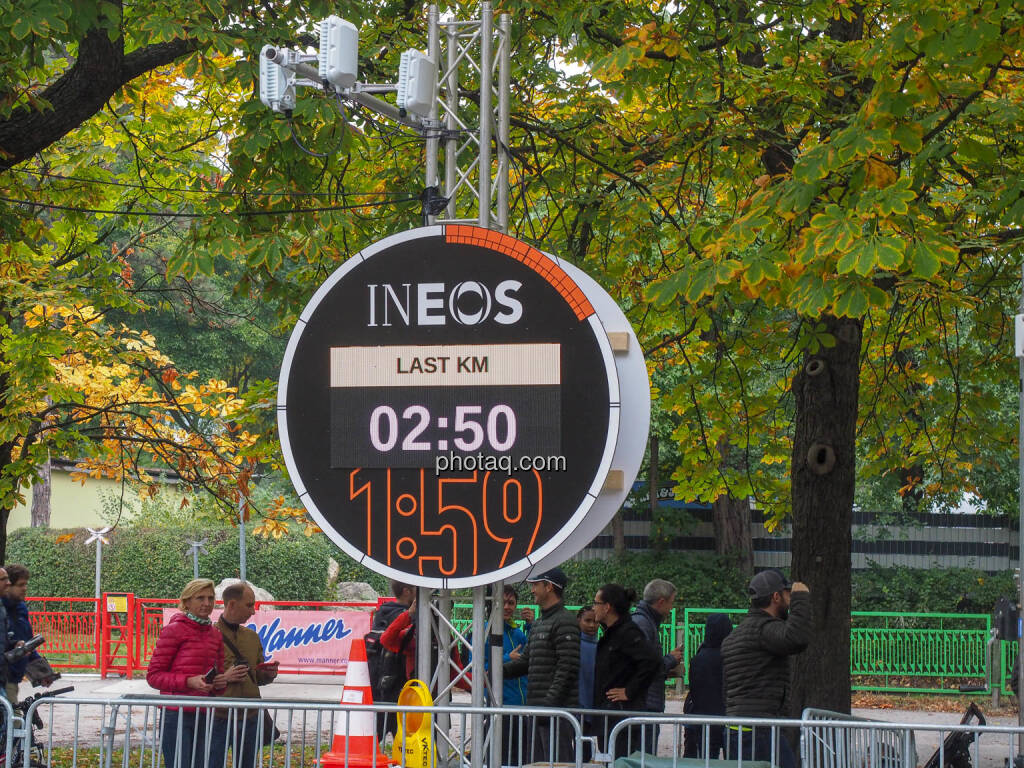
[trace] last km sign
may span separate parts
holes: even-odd
[[[319,288],[300,317],[286,350],[279,387],[279,424],[286,465],[305,506],[327,535],[353,558],[380,573],[423,587],[478,586],[524,571],[555,551],[584,518],[606,482],[619,429],[619,384],[608,336],[588,295],[557,260],[514,238],[476,226],[427,227],[388,237],[351,258]]]

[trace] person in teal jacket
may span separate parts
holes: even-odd
[[[513,618],[518,604],[518,593],[513,585],[505,584],[503,590],[503,664],[519,656],[526,644],[527,634],[517,626]],[[517,765],[520,752],[520,717],[504,716],[502,720],[502,765]],[[502,706],[522,706],[526,704],[527,677],[503,678]],[[485,660],[485,669],[489,669],[490,660],[488,656]]]
[[[521,653],[527,642],[527,634],[515,624],[513,619],[518,603],[518,594],[514,586],[506,584],[503,591],[503,616],[504,620],[503,635],[503,663],[507,662],[516,657]],[[527,680],[524,676],[519,678],[507,678],[503,680],[503,706],[523,706],[526,702]]]

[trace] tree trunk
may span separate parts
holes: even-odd
[[[792,459],[792,504],[793,508],[792,579],[806,582],[811,591],[814,630],[811,644],[796,663],[791,694],[791,716],[798,716],[802,709],[810,706],[848,713],[850,709],[850,674],[851,528],[855,481],[855,447],[862,324],[857,320],[827,316],[820,318],[836,341],[836,345],[805,356],[803,368],[795,376],[792,387],[795,400],[795,429]]]
[[[650,548],[654,551],[663,551],[666,547],[667,537],[659,518],[659,487],[660,483],[659,466],[659,440],[656,434],[651,434],[649,441],[649,467],[648,482],[650,522],[648,530]]]
[[[753,546],[752,542],[750,505],[748,499],[736,499],[724,493],[712,503],[713,524],[716,553],[723,556],[734,564],[747,578],[753,574]]]
[[[0,564],[6,563],[7,524],[12,511],[13,503],[0,505]],[[0,444],[0,470],[8,470],[13,460],[13,452],[14,444],[10,442]],[[0,376],[0,384],[6,383],[6,376]]]
[[[652,528],[656,519],[658,510],[659,488],[660,479],[659,476],[659,441],[656,435],[650,436],[649,463],[649,506],[651,517]]]
[[[50,523],[51,503],[51,462],[49,458],[39,469],[39,477],[32,489],[31,522],[31,527],[49,527]]]
[[[12,509],[0,508],[0,564],[6,563],[6,546],[8,537],[7,532],[7,525]]]
[[[727,493],[719,496],[712,504],[713,525],[716,553],[726,557],[746,576],[752,576],[754,565],[750,507],[749,499],[737,499]],[[718,441],[716,447],[723,469],[727,467],[730,451],[730,443],[724,435]]]
[[[612,525],[613,540],[614,552],[616,556],[621,556],[626,552],[625,541],[623,511],[620,509],[613,518]]]

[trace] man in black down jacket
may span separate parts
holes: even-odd
[[[511,678],[527,675],[527,706],[571,708],[578,706],[578,686],[580,634],[576,618],[564,606],[562,595],[567,582],[564,572],[557,567],[527,579],[534,598],[541,610],[541,616],[532,624],[523,653],[503,665],[503,676]],[[571,733],[563,719],[537,716],[533,719],[533,762],[570,761],[575,757]]]
[[[787,697],[790,679],[790,656],[802,652],[811,640],[811,606],[808,586],[800,582],[790,583],[780,571],[771,569],[755,574],[748,587],[752,606],[744,619],[721,645],[726,694],[726,711],[729,716],[783,718],[787,716]],[[747,729],[742,730],[743,760],[751,759],[751,745],[754,760],[770,760],[772,729],[762,728],[753,733]],[[777,732],[779,763],[782,768],[795,768],[796,761],[788,742]],[[729,755],[735,756],[741,731],[735,727],[729,727]]]

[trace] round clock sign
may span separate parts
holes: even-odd
[[[377,572],[420,586],[450,587],[482,585],[525,570],[556,552],[595,504],[609,473],[619,431],[619,382],[608,334],[585,291],[555,259],[507,235],[473,226],[448,225],[422,228],[388,237],[352,257],[319,288],[300,317],[284,356],[278,398],[278,419],[283,451],[290,476],[306,508],[329,537],[351,556]]]

